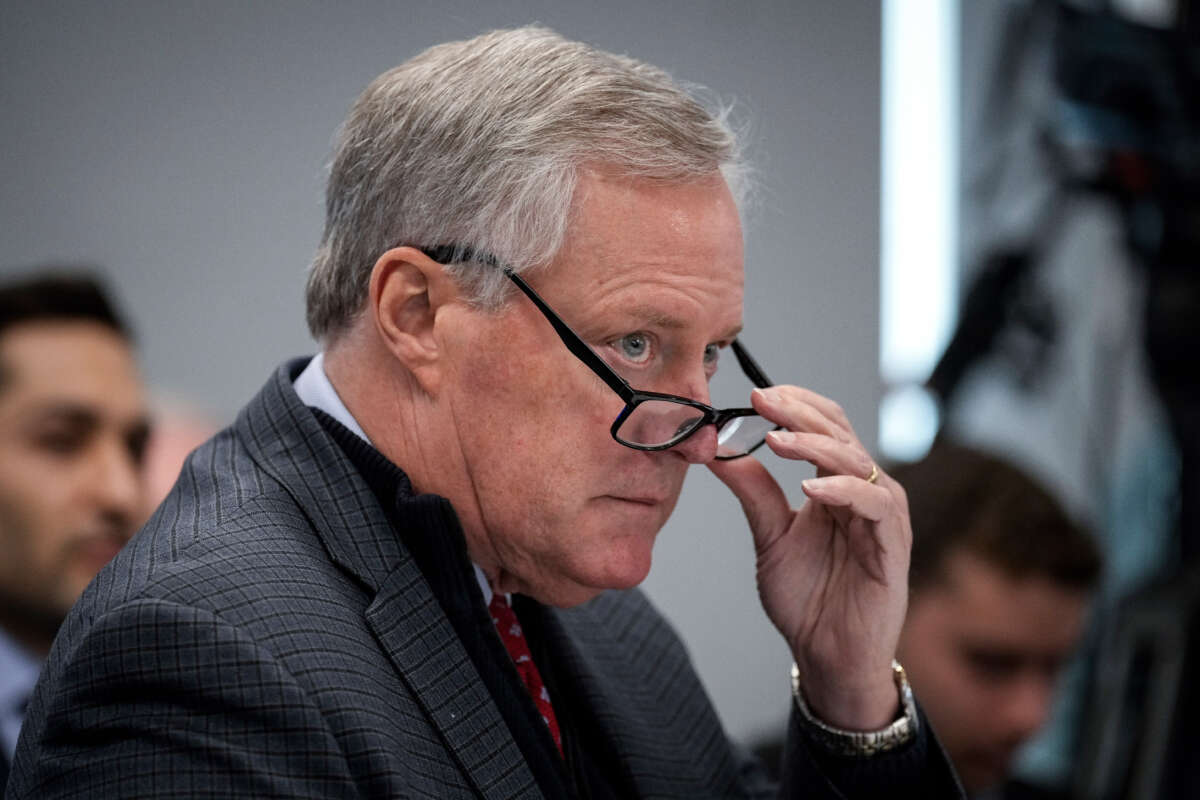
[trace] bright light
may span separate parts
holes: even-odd
[[[915,384],[893,388],[884,395],[880,408],[881,429],[880,434],[881,448],[888,458],[908,462],[919,460],[927,453],[937,432],[940,419],[938,406],[930,392]],[[891,428],[883,429],[882,423],[890,424]],[[886,441],[886,448],[881,446]]]
[[[880,448],[884,455],[899,458],[913,451],[912,430],[928,428],[928,420],[905,416],[918,406],[911,402],[891,402],[888,393],[907,390],[927,379],[953,331],[957,291],[958,77],[958,0],[885,0],[883,5],[881,281],[880,371],[887,387],[880,414]]]

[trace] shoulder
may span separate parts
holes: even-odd
[[[571,646],[567,650],[579,658],[578,672],[585,680],[615,695],[623,691],[621,687],[643,686],[655,696],[654,704],[628,709],[639,717],[663,717],[649,721],[652,727],[664,724],[685,709],[699,721],[702,717],[705,724],[719,725],[683,641],[667,621],[639,589],[606,592],[586,604],[556,613]]]
[[[678,651],[685,659],[684,645],[676,631],[639,588],[621,591],[607,591],[585,604],[558,612],[565,627],[574,635],[591,642],[635,649],[640,652],[646,649]]]
[[[350,796],[353,782],[342,751],[310,689],[269,652],[269,643],[203,609],[145,596],[125,602],[98,616],[76,643],[69,658],[52,658],[32,701],[14,765],[11,792],[18,797],[69,797],[108,796],[118,784],[122,796],[166,797],[182,786],[215,785],[223,796],[263,796],[264,779],[274,776],[276,791],[289,796]],[[245,743],[277,741],[285,736],[290,746],[268,748]]]

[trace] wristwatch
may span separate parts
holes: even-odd
[[[827,724],[816,718],[809,709],[800,688],[800,671],[794,662],[791,669],[792,690],[796,704],[805,723],[809,736],[820,746],[833,755],[860,757],[868,757],[893,750],[916,738],[919,722],[912,691],[904,669],[898,661],[892,660],[893,675],[901,700],[901,715],[889,725],[877,731],[862,732],[845,730]]]

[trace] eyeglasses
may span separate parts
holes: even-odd
[[[586,365],[622,399],[626,405],[611,426],[610,433],[618,443],[637,450],[660,451],[676,446],[709,424],[715,425],[717,432],[717,460],[729,460],[748,455],[764,443],[766,434],[779,427],[759,416],[753,408],[718,409],[687,397],[634,389],[586,344],[520,276],[491,255],[456,245],[443,245],[419,250],[441,264],[475,262],[501,269],[534,304],[550,323],[568,350]],[[756,387],[765,388],[773,385],[745,348],[735,339],[730,346],[744,373]]]

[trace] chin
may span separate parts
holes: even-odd
[[[543,605],[561,609],[567,609],[582,605],[602,594],[604,590],[580,585],[576,585],[569,588],[553,589],[544,594],[537,592],[524,592],[529,596],[536,600]]]
[[[577,562],[568,574],[561,575],[553,584],[529,588],[523,592],[544,604],[560,608],[569,608],[586,603],[605,591],[631,589],[642,583],[648,575],[651,564],[651,547],[639,541],[621,541],[618,546],[610,546],[605,553],[594,561]]]
[[[650,533],[629,533],[617,539],[609,545],[592,584],[603,589],[621,590],[633,588],[641,584],[649,574],[652,562],[652,547],[658,529]]]
[[[1006,771],[997,769],[991,766],[965,766],[960,768],[960,778],[969,796],[981,793],[998,785],[1003,781]]]
[[[648,547],[644,557],[624,565],[625,568],[613,573],[610,580],[607,584],[608,588],[621,590],[634,588],[642,583],[648,576],[651,566],[651,555]]]

